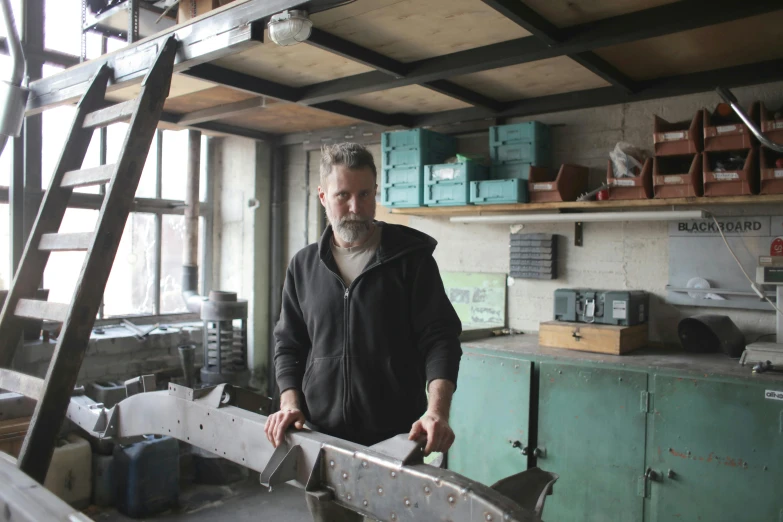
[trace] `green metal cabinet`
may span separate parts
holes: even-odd
[[[458,388],[453,399],[450,423],[456,435],[456,439],[448,455],[449,468],[486,485],[491,485],[500,479],[527,469],[527,457],[523,455],[521,450],[528,447],[530,432],[529,425],[532,364],[529,360],[485,355],[466,351],[462,357]]]
[[[545,512],[546,519],[558,522],[612,521],[634,522],[643,520],[644,500],[637,492],[639,477],[644,473],[646,414],[640,403],[647,389],[647,374],[643,372],[571,365],[557,362],[541,362],[540,366],[538,413],[538,467],[560,475],[552,496],[547,500]]]
[[[768,377],[753,377],[720,360],[709,371],[693,372],[700,360],[681,360],[679,366],[667,369],[635,363],[633,358],[624,358],[616,364],[562,357],[558,358],[496,350],[465,348],[451,416],[456,441],[449,453],[449,468],[487,485],[527,468],[529,462],[561,476],[544,508],[545,519],[554,522],[642,521],[783,522],[783,403],[772,391],[783,392],[783,381]],[[520,452],[526,447],[531,455],[530,460]]]
[[[783,401],[766,398],[770,383],[743,383],[662,375],[654,375],[651,399],[651,410],[647,454],[651,480],[647,482],[649,520],[662,521],[676,520],[721,522],[760,521],[783,521]]]

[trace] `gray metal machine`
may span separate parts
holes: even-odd
[[[631,326],[648,322],[649,296],[645,291],[607,291],[591,289],[557,289],[555,293],[554,315],[555,319],[560,321],[590,323],[626,326]]]

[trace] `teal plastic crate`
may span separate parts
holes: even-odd
[[[503,180],[504,179],[515,179],[528,180],[530,168],[533,164],[529,162],[515,162],[517,163],[512,163],[497,165],[493,165],[491,168],[491,179]]]
[[[387,169],[382,170],[382,187],[387,187],[399,185],[418,185],[422,183],[422,175],[423,167],[406,167]]]
[[[545,147],[550,147],[550,131],[549,126],[537,121],[530,121],[521,123],[490,127],[489,134],[490,145],[504,144],[525,142],[540,143]]]
[[[482,164],[472,161],[434,165],[426,165],[424,168],[424,177],[425,183],[430,184],[439,183],[464,182],[487,179],[487,168]]]
[[[455,155],[457,147],[457,141],[454,137],[422,129],[415,129],[411,130],[386,132],[382,134],[382,169],[412,166],[422,166],[428,164],[438,164]]]
[[[551,162],[551,134],[548,126],[538,122],[527,122],[518,124],[490,127],[489,139],[490,153],[493,164],[505,164],[511,162],[526,162],[543,167],[549,167]]]
[[[381,192],[381,203],[383,206],[400,208],[405,207],[409,208],[414,207],[421,207],[423,204],[423,184],[416,184],[414,185],[399,185],[387,187],[382,187]]]
[[[478,205],[509,203],[520,203],[528,201],[528,186],[527,181],[520,179],[504,179],[500,180],[495,180],[475,181],[470,183],[470,203]]]
[[[525,142],[521,143],[497,145],[491,146],[491,155],[493,164],[505,164],[523,162],[530,163],[536,166],[543,167],[549,167],[551,162],[551,149],[546,147],[539,147],[530,142]]]
[[[461,182],[444,182],[432,184],[428,184],[424,189],[424,204],[427,206],[443,206],[466,205],[470,203],[470,183],[466,181]]]

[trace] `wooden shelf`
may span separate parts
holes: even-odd
[[[667,199],[619,200],[576,202],[524,203],[510,204],[486,205],[475,205],[443,207],[395,208],[390,209],[393,214],[425,216],[484,215],[491,215],[501,213],[520,213],[545,210],[558,211],[562,210],[573,211],[599,211],[609,209],[651,208],[660,207],[702,207],[722,205],[783,204],[783,194],[769,195],[683,198]]]

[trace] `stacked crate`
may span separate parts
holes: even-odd
[[[487,176],[487,167],[475,161],[466,160],[461,162],[435,165],[427,165],[424,172],[425,184],[424,203],[428,206],[443,206],[466,205],[470,203],[470,182],[478,180],[485,180]]]
[[[760,160],[760,194],[779,194],[783,193],[783,154],[774,151],[763,146],[759,148]],[[769,110],[762,104],[760,104],[761,130],[765,137],[778,144],[783,144],[783,108],[775,111]]]
[[[401,131],[383,132],[382,137],[382,161],[381,204],[388,207],[421,207],[424,202],[424,165],[441,163],[456,154],[456,138],[424,129],[414,129]]]
[[[705,109],[703,117],[704,135],[704,151],[702,155],[704,196],[725,196],[757,194],[759,190],[758,143],[748,128],[726,104],[720,104],[719,108],[723,107],[728,114],[719,114],[718,108],[711,113]],[[750,119],[759,125],[759,104],[755,103],[750,112]]]
[[[471,202],[475,204],[510,203],[528,202],[528,183],[530,167],[550,167],[552,154],[550,130],[548,126],[539,122],[533,121],[515,124],[490,127],[489,143],[492,162],[491,173],[491,180],[471,182]]]
[[[652,166],[654,197],[658,199],[667,198],[697,197],[703,195],[702,166],[702,152],[704,144],[702,121],[703,116],[702,111],[698,111],[691,120],[671,123],[655,115],[653,137],[655,154]],[[639,180],[642,184],[648,167],[646,163]]]

